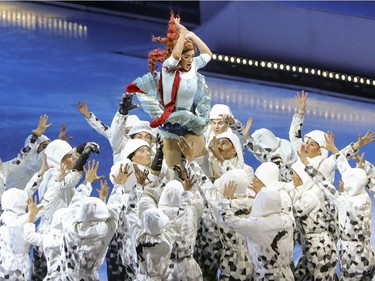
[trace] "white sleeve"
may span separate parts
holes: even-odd
[[[42,247],[43,243],[43,235],[39,233],[36,232],[36,228],[34,223],[26,223],[24,226],[24,240],[28,243],[34,246]]]

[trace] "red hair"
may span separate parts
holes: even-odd
[[[149,67],[151,74],[155,75],[155,71],[157,68],[156,62],[164,62],[172,53],[174,47],[179,37],[179,30],[176,29],[175,22],[175,16],[173,12],[171,12],[168,28],[167,37],[154,37],[151,39],[155,42],[159,42],[164,43],[166,49],[164,50],[156,49],[150,52],[148,57]],[[193,42],[189,40],[187,40],[184,45],[183,52],[184,53],[191,50],[195,50]]]

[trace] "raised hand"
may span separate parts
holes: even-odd
[[[119,113],[123,115],[128,115],[129,111],[135,108],[137,108],[140,106],[132,103],[133,96],[134,95],[130,94],[123,93],[122,98],[122,100],[119,105]]]
[[[246,126],[244,126],[242,130],[242,134],[245,139],[249,139],[250,137],[250,130],[251,132],[252,122],[253,120],[250,116],[247,121]]]
[[[210,150],[213,154],[218,160],[221,163],[223,163],[225,160],[220,153],[218,146],[218,141],[215,136],[214,136],[210,142],[209,144],[209,148]]]
[[[106,203],[107,195],[108,197],[109,189],[108,184],[106,180],[100,180],[100,189],[96,189],[96,190],[98,193],[100,199],[105,203]]]
[[[37,206],[37,199],[35,195],[34,199],[31,197],[29,197],[27,202],[28,206],[28,215],[27,222],[30,223],[34,223],[34,222],[36,218],[37,213],[41,210],[43,206]]]
[[[61,182],[65,179],[66,175],[70,172],[65,163],[63,162],[61,162],[60,167],[60,172],[56,179],[57,182]]]
[[[225,192],[223,194],[225,198],[230,199],[234,199],[235,196],[234,195],[237,187],[237,183],[236,185],[235,181],[231,181],[227,184],[225,184],[224,191]]]
[[[83,102],[83,104],[80,100],[78,103],[78,111],[88,119],[91,117],[91,113],[90,113],[87,105],[86,102]]]
[[[43,176],[46,171],[52,167],[53,166],[49,166],[47,162],[47,156],[43,151],[42,159],[42,163],[41,167],[39,171],[39,175],[42,176]]]
[[[335,144],[334,140],[334,136],[333,132],[329,131],[324,135],[326,143],[326,145],[322,147],[326,149],[329,151],[334,154],[338,153],[339,151]]]
[[[67,136],[67,132],[68,132],[66,123],[64,123],[60,126],[60,130],[58,138],[59,139],[66,141],[69,141],[73,139],[74,138],[70,136],[70,137]]]
[[[305,109],[306,107],[308,94],[307,92],[305,93],[303,89],[302,92],[297,92],[295,98],[297,102],[298,108],[298,113],[302,115],[305,113]]]
[[[366,153],[362,153],[360,157],[357,151],[353,156],[353,157],[356,161],[356,168],[362,168],[362,169],[364,168],[365,160],[364,158],[365,154]]]
[[[91,160],[93,161],[88,161],[87,165],[87,169],[84,165],[83,169],[86,175],[85,182],[87,182],[91,183],[97,181],[98,181],[104,178],[104,176],[98,176],[97,173],[99,166],[99,161]]]
[[[128,164],[127,163],[124,167],[121,163],[118,175],[111,175],[111,176],[116,184],[120,184],[121,185],[125,184],[129,177],[133,172],[134,171],[130,171],[130,165]]]
[[[185,179],[182,181],[183,185],[185,191],[189,192],[192,191],[194,185],[196,184],[197,180],[195,178],[194,174],[189,171],[187,171],[187,175]]]
[[[306,145],[302,144],[299,151],[297,152],[302,163],[306,166],[309,164],[305,150],[305,146]]]
[[[368,130],[364,136],[362,138],[361,134],[358,135],[358,139],[356,143],[353,144],[353,149],[356,151],[362,147],[365,146],[370,143],[375,139],[375,132],[373,133],[372,134],[371,130]]]
[[[178,145],[181,151],[184,156],[188,161],[189,163],[191,162],[195,159],[194,154],[194,150],[193,143],[191,146],[189,143],[185,138],[181,136],[181,137],[178,138]]]
[[[38,136],[41,136],[45,131],[45,130],[51,126],[52,126],[52,123],[47,124],[49,116],[45,114],[42,116],[40,116],[37,128],[34,130],[32,130],[32,133]]]
[[[144,187],[148,182],[148,178],[149,170],[146,169],[143,171],[140,170],[137,164],[133,164],[135,175],[137,179],[137,183]]]
[[[231,115],[227,114],[222,114],[221,117],[223,121],[223,122],[227,123],[231,125],[233,125],[235,122],[234,118]]]

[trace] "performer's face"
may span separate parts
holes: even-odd
[[[145,166],[149,166],[151,163],[151,155],[150,148],[146,146],[141,146],[143,147],[138,148],[135,153],[132,159],[132,162]]]
[[[214,135],[217,135],[222,133],[225,132],[228,126],[226,122],[221,118],[219,119],[211,119],[210,122],[212,129],[214,133]]]
[[[220,153],[225,160],[229,160],[238,155],[234,146],[230,140],[226,138],[221,138],[219,139],[218,140],[218,148]]]
[[[306,142],[305,143],[305,152],[307,157],[312,158],[317,156],[321,154],[320,148],[319,144],[310,138],[307,138]]]
[[[181,58],[180,63],[179,63],[181,67],[185,70],[189,70],[191,67],[194,57],[195,53],[194,50],[190,50],[192,51],[188,51],[182,54]]]
[[[141,139],[145,141],[150,145],[152,144],[152,137],[150,133],[142,131],[143,132],[139,132],[131,136],[132,139]]]
[[[295,187],[297,187],[303,185],[303,182],[296,172],[292,170],[292,175],[291,173],[293,183]]]
[[[69,153],[65,155],[61,161],[61,163],[65,164],[66,168],[66,169],[70,170],[73,169],[75,162],[75,160],[72,153]]]

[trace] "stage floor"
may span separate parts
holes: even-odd
[[[0,2],[0,40],[2,49],[0,53],[0,103],[1,131],[0,144],[2,148],[0,157],[4,161],[13,158],[24,144],[24,140],[37,125],[39,116],[47,114],[53,125],[46,133],[52,139],[57,138],[60,125],[66,123],[69,131],[68,135],[75,138],[70,142],[73,146],[88,141],[95,141],[101,145],[101,154],[93,156],[100,161],[100,173],[107,177],[112,163],[112,153],[108,142],[91,128],[77,109],[77,101],[86,101],[90,110],[106,123],[110,124],[126,85],[149,70],[145,57],[148,51],[159,46],[151,42],[151,35],[165,35],[168,23],[162,24],[85,12],[28,2]],[[294,97],[297,90],[293,88],[269,86],[253,81],[242,81],[220,77],[205,72],[213,103],[224,103],[229,105],[237,119],[245,123],[249,117],[253,117],[253,130],[266,127],[282,138],[288,138],[289,125],[296,108]],[[368,129],[374,130],[375,110],[374,102],[344,98],[338,94],[329,95],[312,90],[309,94],[308,106],[303,131],[307,132],[314,129],[334,131],[337,146],[341,148],[357,139],[358,134],[365,134]],[[363,149],[368,160],[375,164],[374,143]],[[259,164],[255,158],[247,153],[245,158],[247,163],[255,169]],[[148,116],[140,108],[133,111],[145,120],[149,120]],[[101,271],[101,280],[106,280],[104,267]]]

